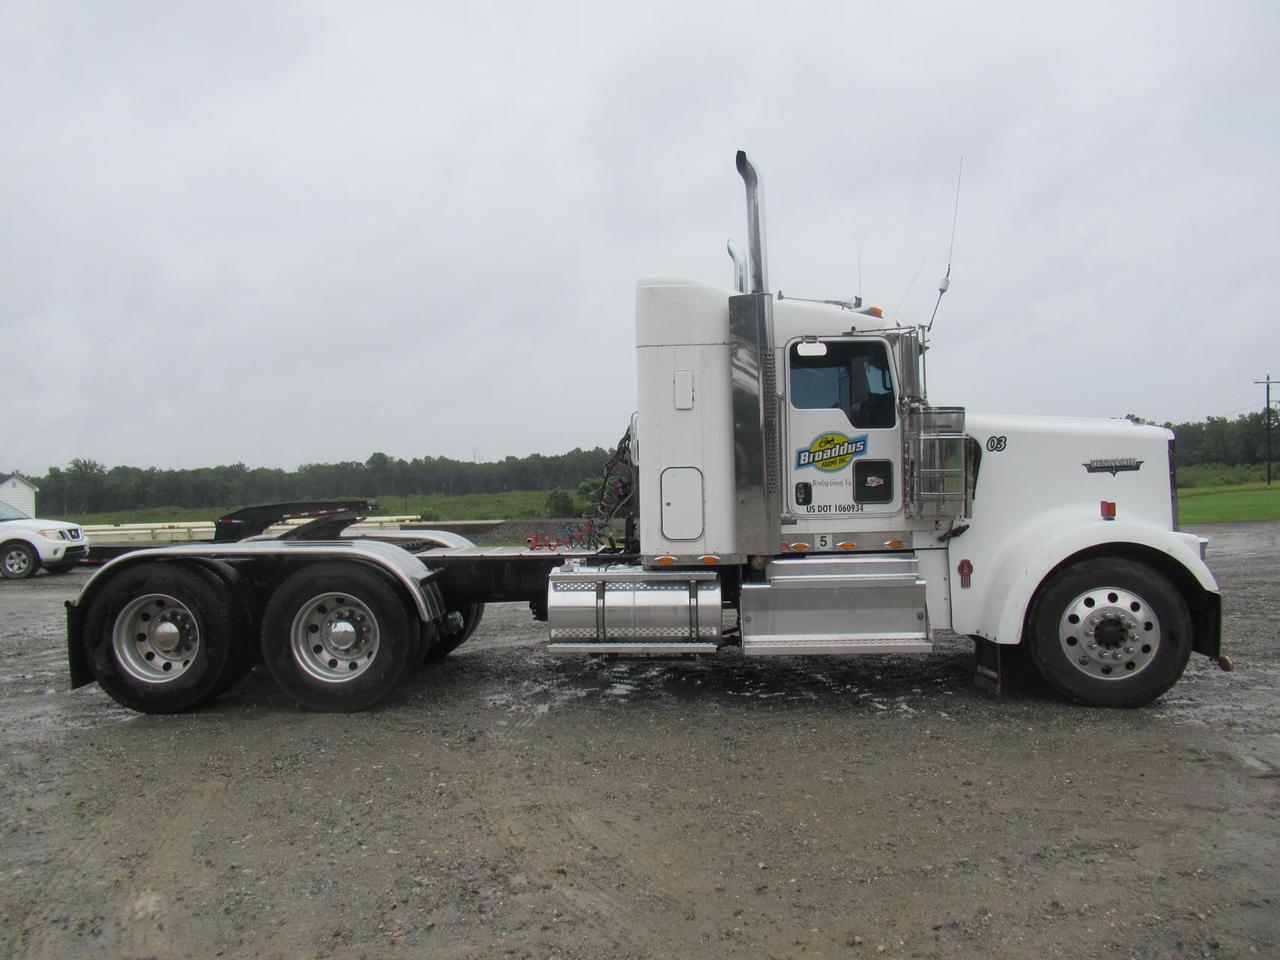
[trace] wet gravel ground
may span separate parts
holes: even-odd
[[[1280,658],[1280,523],[1203,527],[1225,596],[1227,645],[1238,668],[1228,675],[1196,656],[1179,686],[1147,710],[1103,711],[1066,705],[1032,677],[1023,677],[998,701],[973,688],[970,644],[949,637],[934,656],[774,660],[617,661],[554,657],[540,650],[541,629],[520,606],[491,607],[477,636],[442,665],[411,680],[381,709],[347,717],[298,711],[258,672],[213,705],[185,716],[141,717],[119,708],[94,686],[69,692],[63,649],[62,601],[77,592],[85,572],[0,585],[0,955],[27,957],[994,957],[1280,956]]]

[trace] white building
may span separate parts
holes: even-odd
[[[36,516],[35,503],[35,498],[39,488],[28,480],[18,474],[0,474],[0,502],[6,503],[32,517]]]

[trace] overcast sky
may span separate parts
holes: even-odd
[[[745,239],[743,193],[732,155],[745,147],[761,171],[768,207],[770,285],[792,295],[839,297],[861,292],[907,322],[927,321],[946,262],[958,161],[965,158],[951,286],[933,333],[930,399],[979,411],[1195,419],[1261,407],[1260,376],[1280,373],[1276,301],[1280,149],[1280,5],[1273,3],[934,4],[454,3],[90,3],[0,5],[0,469],[40,474],[75,457],[139,466],[260,465],[431,455],[489,459],[614,443],[635,405],[632,315],[636,277],[675,274],[731,283],[725,238]]]

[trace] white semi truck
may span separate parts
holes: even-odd
[[[117,701],[141,711],[170,712],[191,708],[225,691],[259,661],[299,703],[316,710],[356,710],[377,702],[414,667],[447,655],[474,631],[486,602],[525,601],[548,626],[548,649],[567,654],[650,656],[928,654],[934,630],[949,629],[976,641],[976,681],[998,691],[1004,650],[1022,644],[1046,680],[1065,696],[1090,705],[1130,706],[1148,703],[1176,683],[1193,651],[1221,662],[1221,594],[1204,560],[1205,540],[1177,529],[1171,433],[1118,420],[970,415],[963,408],[930,406],[924,386],[925,329],[895,324],[861,302],[801,301],[769,293],[758,178],[744,153],[736,164],[747,188],[748,249],[730,243],[737,289],[673,277],[641,280],[636,299],[638,409],[602,484],[610,511],[627,516],[624,542],[593,550],[481,549],[448,532],[416,532],[374,539],[341,536],[355,512],[331,512],[276,539],[262,536],[265,520],[219,536],[219,542],[137,550],[102,566],[68,608],[68,649],[73,686],[96,681]]]

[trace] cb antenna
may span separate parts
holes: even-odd
[[[958,205],[963,168],[963,156],[960,160],[952,227],[946,274],[939,282],[938,297],[926,331],[931,331],[943,294],[948,291],[954,245],[956,226],[958,215]]]

